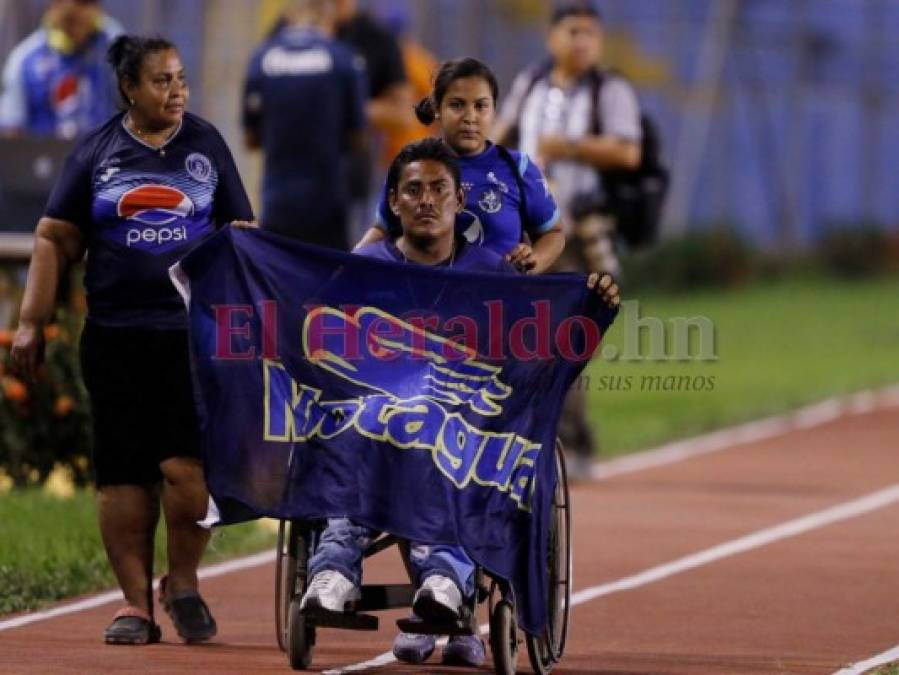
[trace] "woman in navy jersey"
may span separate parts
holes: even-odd
[[[483,246],[503,256],[520,270],[532,273],[544,273],[561,253],[565,242],[559,223],[560,212],[539,169],[526,155],[491,143],[488,139],[496,113],[498,86],[495,76],[485,64],[472,57],[444,62],[436,75],[433,93],[418,104],[415,112],[422,124],[429,125],[436,120],[441,127],[443,140],[456,155],[461,169],[465,201],[464,211],[456,219],[456,228],[469,242]],[[382,195],[375,222],[358,247],[401,234],[398,221],[388,208],[386,190]],[[531,243],[522,242],[524,232]]]
[[[89,313],[81,339],[82,371],[91,399],[94,422],[93,458],[100,529],[108,556],[126,601],[104,633],[107,644],[145,644],[160,640],[160,630],[154,619],[152,592],[153,541],[161,507],[167,524],[168,571],[159,596],[184,641],[205,641],[216,633],[216,624],[198,591],[197,567],[210,535],[195,523],[204,517],[208,500],[200,457],[200,433],[193,400],[184,306],[168,277],[168,268],[220,227],[235,221],[253,221],[252,211],[229,149],[213,125],[185,111],[189,92],[178,50],[165,39],[121,36],[108,51],[126,110],[85,136],[68,159],[35,232],[35,243],[12,356],[17,368],[33,376],[43,356],[43,327],[52,315],[60,274],[87,253],[85,278]]]

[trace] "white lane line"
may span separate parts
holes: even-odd
[[[110,591],[50,609],[31,613],[5,620],[0,622],[0,631],[8,630],[49,619],[91,609],[123,599],[122,591]],[[202,568],[198,572],[200,579],[208,579],[274,562],[275,558],[275,551],[268,551]],[[158,588],[158,579],[154,584],[154,588]]]
[[[899,660],[899,645],[863,661],[852,664],[834,673],[834,675],[861,675],[866,672],[879,666],[895,661]]]
[[[743,553],[829,525],[874,511],[899,502],[899,483],[887,488],[841,504],[729,541],[697,553],[689,555],[618,580],[584,589],[573,594],[571,600],[572,607],[615,593],[634,589],[730,557]],[[322,671],[326,675],[339,675],[343,673],[357,672],[389,664],[396,661],[391,652],[386,652],[371,660],[337,669]],[[480,629],[483,634],[489,628],[484,624]],[[855,673],[860,671],[846,671]]]
[[[795,431],[817,427],[847,416],[863,414],[882,409],[899,406],[899,384],[880,389],[865,391],[844,397],[829,399],[806,407],[789,414],[770,417],[664,445],[655,449],[639,452],[613,460],[594,463],[591,472],[593,480],[603,480],[615,476],[658,467],[746,444],[772,438]]]

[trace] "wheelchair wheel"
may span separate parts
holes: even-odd
[[[297,546],[298,530],[289,521],[281,520],[279,524],[277,546],[275,590],[275,606],[276,634],[278,645],[281,651],[285,651],[287,647],[288,615],[291,601],[296,593],[297,569]]]
[[[514,675],[517,667],[518,650],[517,624],[513,607],[507,600],[500,600],[493,609],[490,618],[490,643],[495,672],[500,675]]]
[[[530,662],[537,675],[546,675],[562,657],[567,637],[570,606],[572,569],[570,504],[562,442],[556,441],[556,453],[557,481],[552,504],[551,526],[547,556],[549,579],[549,596],[547,600],[548,628],[542,636],[527,636],[526,643]]]
[[[288,612],[287,629],[287,652],[289,662],[293,670],[305,670],[310,666],[315,638],[315,628],[307,625],[305,618],[300,610],[301,596],[296,596],[290,603]]]

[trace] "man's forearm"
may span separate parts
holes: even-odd
[[[638,168],[641,160],[641,149],[639,143],[619,139],[608,136],[586,136],[579,139],[571,141],[569,145],[569,159],[589,164],[601,170],[633,170]]]

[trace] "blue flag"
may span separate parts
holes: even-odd
[[[310,247],[263,231],[227,228],[188,255],[171,273],[187,302],[197,402],[202,426],[207,483],[224,524],[260,517],[307,519],[343,516],[417,542],[460,545],[487,571],[512,583],[522,628],[536,635],[545,627],[548,590],[547,555],[551,504],[556,478],[554,447],[557,422],[566,391],[587,362],[614,316],[579,275],[533,276],[478,273],[384,261]]]

